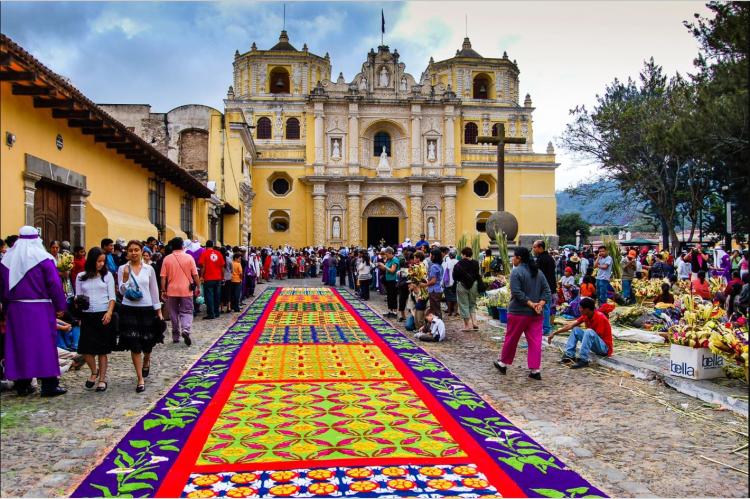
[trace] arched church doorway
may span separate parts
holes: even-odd
[[[366,233],[364,238],[368,246],[374,246],[389,245],[393,247],[397,246],[403,239],[406,229],[405,225],[406,215],[405,211],[401,205],[393,199],[387,198],[378,198],[369,203],[363,212],[363,217],[365,224]]]

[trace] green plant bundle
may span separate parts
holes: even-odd
[[[503,266],[503,273],[506,277],[510,275],[511,267],[508,249],[508,242],[506,234],[501,231],[496,235],[496,243],[498,247],[499,255],[501,259]]]
[[[466,234],[464,233],[459,237],[457,247],[459,251],[466,247],[468,243],[468,239]]]
[[[473,252],[474,259],[481,260],[481,251],[480,236],[481,235],[477,234],[472,237],[471,242],[471,248]],[[459,247],[458,249],[459,253],[463,247]]]
[[[603,240],[603,244],[607,249],[609,256],[611,256],[613,261],[612,268],[612,279],[620,279],[622,276],[622,271],[621,260],[622,258],[619,244],[617,240],[611,237],[604,237]]]

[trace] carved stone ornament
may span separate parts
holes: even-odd
[[[388,87],[389,85],[389,74],[387,69],[383,66],[379,74],[379,86],[382,87]]]
[[[365,218],[374,216],[389,217],[399,217],[403,214],[401,209],[395,201],[385,198],[381,198],[370,203],[365,210],[363,214]]]

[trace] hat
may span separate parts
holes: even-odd
[[[571,267],[566,267],[565,270],[565,272],[570,272],[572,274],[573,272]]]
[[[636,251],[635,250],[631,250],[628,252],[628,256],[635,258],[637,255]]]
[[[570,261],[574,263],[576,263],[580,262],[580,258],[575,254],[574,254],[570,257]]]

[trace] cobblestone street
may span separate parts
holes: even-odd
[[[639,380],[601,367],[575,371],[559,365],[557,347],[545,347],[541,383],[528,379],[525,367],[525,349],[520,348],[515,363],[504,378],[491,365],[499,350],[502,332],[483,323],[479,333],[460,333],[460,320],[448,319],[448,341],[438,344],[420,344],[512,421],[591,482],[613,496],[697,496],[748,497],[747,475],[705,460],[701,455],[746,471],[748,464],[748,451],[730,452],[747,443],[747,420],[727,411],[720,411],[657,383]],[[170,343],[156,347],[146,393],[137,396],[129,355],[117,353],[112,356],[108,391],[102,394],[83,390],[87,370],[66,373],[61,380],[70,393],[55,399],[40,399],[37,394],[23,400],[10,393],[2,393],[2,496],[58,496],[68,494],[127,431],[233,321],[235,313],[213,321],[195,321],[192,347]],[[319,280],[274,281],[272,285],[319,285]],[[384,297],[374,294],[369,304],[378,312],[384,312]]]

